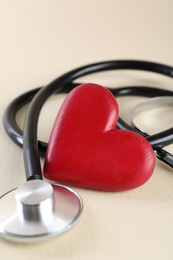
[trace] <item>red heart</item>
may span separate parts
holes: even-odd
[[[155,157],[152,149],[149,143],[140,135],[131,131],[114,129],[118,118],[118,106],[114,97],[107,89],[95,84],[84,84],[77,87],[70,92],[63,103],[57,115],[51,135],[46,155],[44,169],[44,177],[49,180],[81,187],[95,189],[99,190],[114,191],[131,189],[141,185],[149,179],[154,169],[155,163]]]

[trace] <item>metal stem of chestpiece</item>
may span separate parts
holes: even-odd
[[[20,219],[24,222],[25,221],[41,222],[45,224],[49,223],[52,221],[53,217],[53,210],[54,206],[53,195],[53,187],[49,183],[42,181],[37,180],[33,182],[29,181],[30,182],[26,183],[16,191],[16,198],[18,209]]]

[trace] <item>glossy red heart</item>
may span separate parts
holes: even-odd
[[[72,90],[67,96],[60,109],[56,118],[50,138],[45,160],[44,171],[44,177],[49,180],[76,186],[98,190],[113,191],[132,189],[143,184],[149,179],[153,172],[155,164],[155,157],[152,149],[149,143],[140,135],[131,131],[115,129],[118,116],[118,106],[114,97],[107,89],[95,84],[83,84]]]

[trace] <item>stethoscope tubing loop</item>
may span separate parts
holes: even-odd
[[[169,66],[152,62],[132,60],[113,60],[111,61],[107,61],[95,63],[80,67],[64,74],[53,81],[45,87],[28,92],[28,96],[26,96],[25,102],[31,100],[27,113],[25,120],[24,131],[22,134],[21,130],[16,128],[15,120],[13,121],[13,125],[15,128],[13,135],[13,139],[16,138],[15,134],[20,132],[20,135],[17,137],[21,140],[19,142],[22,147],[23,144],[24,152],[24,158],[27,180],[33,179],[42,178],[39,154],[40,156],[39,148],[41,146],[45,153],[46,150],[46,143],[40,142],[38,144],[37,135],[37,129],[38,117],[41,109],[45,101],[54,93],[68,92],[70,90],[75,87],[75,83],[73,86],[73,81],[77,79],[86,75],[98,72],[112,70],[139,70],[152,72],[161,74],[166,76],[173,77],[173,68]],[[126,95],[131,95],[150,96],[148,97],[167,95],[173,95],[173,92],[171,91],[156,88],[138,87],[129,87],[125,88],[109,89],[116,97]],[[173,137],[173,127],[161,133],[150,136],[145,136],[150,143],[153,149],[160,149],[164,146],[168,144],[172,143]],[[127,129],[137,131],[126,123],[120,118],[118,122],[117,127],[123,129]],[[4,124],[6,129],[9,123],[7,119],[6,118],[10,116],[4,116]],[[22,138],[23,139],[19,138],[23,134]],[[8,108],[6,114],[8,114]],[[21,99],[23,98],[21,95]]]

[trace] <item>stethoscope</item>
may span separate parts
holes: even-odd
[[[8,205],[8,201],[12,199],[13,201],[11,208],[0,219],[0,235],[5,238],[10,240],[22,242],[30,242],[43,240],[52,236],[58,235],[74,226],[77,222],[81,215],[83,207],[81,198],[76,192],[64,185],[55,183],[51,184],[44,180],[40,160],[40,156],[44,155],[48,144],[37,139],[37,132],[38,118],[42,107],[47,99],[54,93],[68,93],[79,84],[73,82],[83,76],[98,72],[113,70],[139,70],[152,72],[161,74],[166,76],[173,77],[173,68],[166,65],[151,62],[131,60],[114,60],[91,64],[86,66],[80,67],[64,74],[44,87],[38,88],[25,93],[13,100],[4,113],[4,126],[6,131],[9,136],[15,143],[23,148],[24,161],[27,181],[24,185],[7,193],[1,197],[1,205]],[[130,87],[112,88],[107,88],[111,93],[117,97],[124,96],[140,96],[149,97],[152,99],[137,106],[133,111],[133,118],[142,111],[165,104],[172,104],[169,96],[173,95],[173,91],[150,87],[142,87],[128,86]],[[173,143],[173,128],[168,129],[153,135],[149,135],[139,128],[134,121],[132,126],[128,124],[119,118],[116,128],[135,131],[145,137],[152,147],[155,153],[157,158],[173,168],[173,155],[163,149],[163,147]],[[16,114],[26,103],[30,103],[25,119],[24,130],[20,129],[16,121]]]

